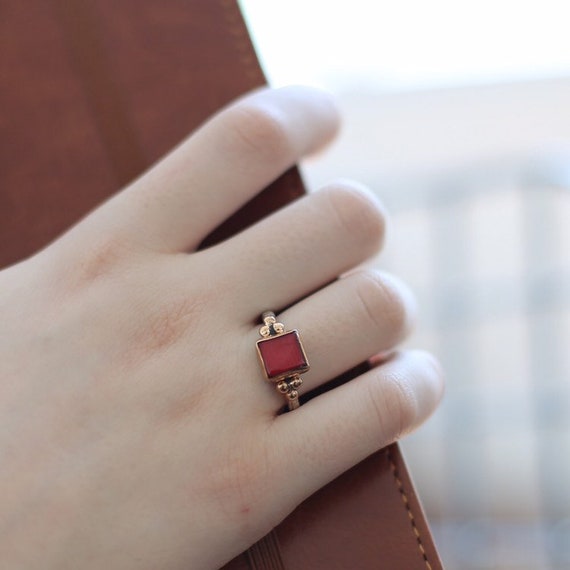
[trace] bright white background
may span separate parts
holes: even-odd
[[[553,76],[570,71],[569,20],[570,4],[563,0],[345,0],[241,0],[272,84],[307,83],[335,89],[346,87],[362,86],[391,90],[545,76]]]

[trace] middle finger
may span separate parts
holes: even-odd
[[[276,311],[294,302],[326,284],[342,273],[364,261],[379,250],[384,235],[385,223],[384,213],[374,198],[355,184],[341,182],[304,197],[208,252],[212,256],[219,256],[220,264],[216,262],[218,277],[230,284],[235,316],[249,322],[258,319],[261,312],[268,309]]]

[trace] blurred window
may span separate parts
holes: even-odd
[[[351,177],[369,185],[389,207],[393,218],[391,237],[376,265],[401,275],[416,290],[420,303],[420,324],[411,344],[434,350],[443,362],[449,380],[444,405],[429,423],[403,443],[446,565],[451,569],[568,569],[570,565],[570,35],[567,31],[567,3],[560,0],[397,1],[241,0],[271,84],[304,83],[323,86],[336,93],[345,119],[341,138],[325,153],[304,162],[302,167],[310,188],[317,188],[337,177]]]

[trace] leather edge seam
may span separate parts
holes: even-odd
[[[259,64],[245,25],[241,12],[236,0],[219,0],[221,5],[223,15],[229,32],[233,38],[242,68],[250,80],[255,84],[250,87],[266,84],[266,80]]]
[[[392,473],[399,493],[409,518],[411,527],[415,537],[421,555],[425,563],[427,570],[434,570],[428,558],[422,539],[420,532],[417,526],[414,514],[410,505],[408,496],[404,488],[403,483],[399,476],[398,469],[393,459],[391,448],[387,448],[387,456]]]

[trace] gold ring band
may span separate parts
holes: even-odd
[[[266,311],[262,315],[263,324],[259,330],[261,338],[256,344],[259,359],[266,379],[274,383],[278,392],[285,396],[290,411],[299,407],[299,394],[298,389],[302,383],[301,375],[309,370],[309,364],[297,329],[286,331],[284,325],[277,321],[274,311]]]

